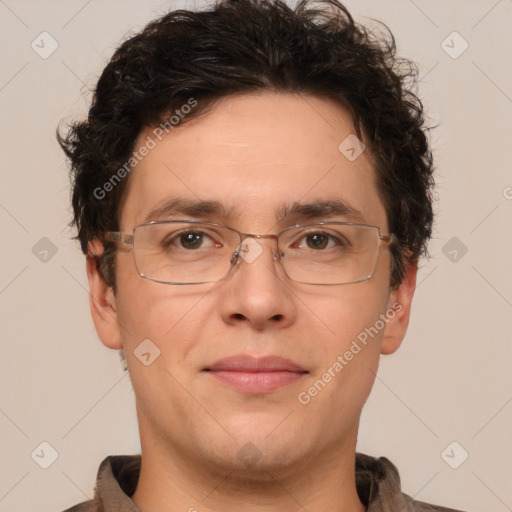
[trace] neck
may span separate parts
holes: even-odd
[[[355,446],[357,428],[350,440],[342,440],[335,446],[329,446],[322,453],[296,461],[287,467],[232,469],[228,466],[194,458],[194,454],[175,446],[169,446],[169,442],[159,441],[147,436],[148,432],[140,424],[142,453],[141,473],[136,491],[131,499],[142,512],[157,510],[161,512],[216,512],[239,509],[245,512],[318,512],[328,510],[340,512],[362,512],[366,510],[358,498],[355,483]]]

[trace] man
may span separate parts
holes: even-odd
[[[142,451],[141,456],[110,456],[100,466],[94,500],[70,508],[74,512],[105,511],[324,511],[446,511],[450,509],[416,502],[401,492],[397,470],[388,460],[355,453],[360,414],[375,379],[380,355],[396,352],[407,330],[419,258],[425,253],[432,226],[432,158],[424,131],[422,103],[402,86],[414,67],[396,62],[393,38],[376,39],[355,23],[346,9],[335,1],[301,2],[293,9],[278,1],[226,0],[203,12],[173,11],[155,21],[120,46],[100,77],[87,121],[76,123],[60,142],[70,160],[74,179],[73,200],[78,237],[87,259],[91,310],[99,337],[107,347],[121,351],[134,388]]]

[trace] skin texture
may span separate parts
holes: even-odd
[[[306,285],[289,281],[271,254],[276,241],[266,239],[258,241],[265,251],[252,263],[242,261],[230,276],[219,283],[183,286],[167,285],[140,278],[129,246],[120,244],[116,262],[118,290],[115,296],[99,277],[91,257],[87,263],[93,319],[100,339],[108,348],[124,350],[135,393],[142,448],[142,472],[133,501],[143,511],[223,510],[276,511],[364,510],[355,490],[354,461],[359,417],[374,381],[380,355],[392,353],[399,347],[407,328],[417,269],[408,267],[405,281],[396,290],[389,290],[389,248],[382,244],[376,274],[366,282],[337,286]],[[295,217],[279,220],[275,212],[286,203],[341,199],[360,211],[366,223],[380,227],[383,234],[389,233],[385,210],[376,189],[374,172],[368,150],[351,163],[337,148],[354,129],[348,110],[329,100],[311,96],[268,92],[223,98],[212,110],[173,129],[133,170],[120,216],[120,231],[130,233],[156,205],[172,197],[219,201],[227,208],[226,216],[188,218],[220,222],[246,233],[270,234],[305,219]],[[201,370],[219,359],[240,354],[255,356],[275,355],[291,359],[309,372],[296,381],[267,394],[244,394]],[[299,393],[308,389],[350,346],[353,339],[396,302],[403,308],[307,406],[296,400]],[[135,348],[147,337],[161,349],[161,356],[146,368],[134,355]],[[250,467],[236,454],[249,442],[256,447],[259,459]],[[90,254],[99,254],[103,248],[97,240],[90,243]],[[136,148],[152,132],[149,128],[141,133]],[[332,221],[353,220],[338,214]]]

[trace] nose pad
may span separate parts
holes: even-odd
[[[239,251],[240,247],[234,252],[233,252],[230,258],[230,262],[232,266],[234,266],[238,263],[239,259]]]
[[[283,255],[283,254],[276,250],[277,249],[272,249],[272,254],[274,262],[275,261],[279,261]]]

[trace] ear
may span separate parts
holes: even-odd
[[[405,336],[409,322],[412,301],[416,285],[417,267],[417,261],[413,264],[406,264],[404,279],[401,284],[390,292],[387,307],[389,321],[386,325],[384,336],[381,348],[381,353],[385,355],[392,354],[399,348],[402,341]],[[393,310],[395,316],[391,316]]]
[[[112,287],[107,285],[97,268],[96,259],[103,253],[103,244],[97,239],[88,243],[88,253],[86,259],[86,267],[90,290],[89,297],[91,312],[97,333],[101,341],[106,347],[117,350],[123,348],[118,321],[116,306],[116,299]]]

